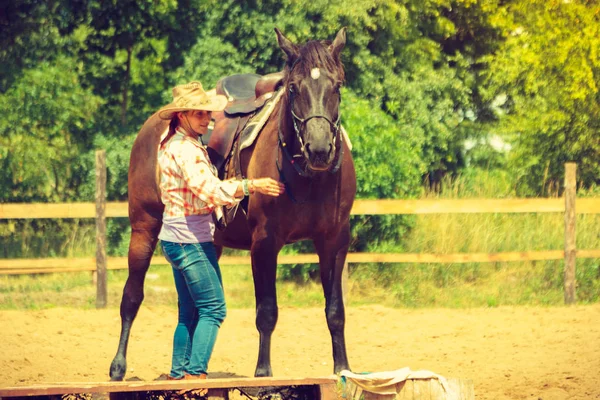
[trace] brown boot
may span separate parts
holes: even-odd
[[[200,388],[202,389],[183,390],[177,393],[184,396],[185,397],[193,397],[197,396],[202,397],[206,396],[208,392],[208,388]],[[207,374],[203,373],[202,374],[194,375],[186,373],[184,377],[183,378],[184,380],[207,379]]]
[[[186,373],[183,379],[189,380],[192,379],[207,379],[207,374],[205,373],[203,373],[196,375]]]
[[[174,377],[170,375],[167,375],[166,378],[166,380],[182,380],[186,378],[186,376],[185,375],[181,377]]]

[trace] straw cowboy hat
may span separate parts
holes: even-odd
[[[173,102],[161,108],[158,112],[160,119],[172,119],[175,113],[180,112],[194,110],[221,111],[227,106],[227,98],[222,95],[217,95],[215,89],[205,92],[200,82],[195,81],[187,84],[175,86],[172,90],[173,98]]]

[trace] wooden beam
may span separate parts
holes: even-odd
[[[106,212],[106,216],[109,217],[127,217],[129,216],[128,211],[128,203],[126,202],[107,202]]]
[[[352,253],[348,254],[347,259],[349,263],[449,263],[471,263],[494,262],[524,261],[543,260],[553,260],[562,259],[564,255],[563,251],[557,250],[550,250],[548,251],[535,251],[513,252],[489,253],[465,253],[443,254],[407,253],[386,254],[378,253]]]
[[[564,223],[564,298],[565,304],[573,304],[576,300],[576,280],[575,276],[576,260],[576,164],[572,162],[565,164],[565,181],[564,200],[565,204]]]
[[[42,396],[68,394],[95,393],[109,393],[132,392],[189,390],[203,388],[213,389],[245,387],[257,387],[284,386],[333,384],[337,383],[337,376],[317,378],[275,378],[271,377],[261,378],[229,378],[198,380],[158,381],[97,382],[88,383],[84,382],[63,383],[44,385],[22,386],[0,388],[0,397]]]
[[[600,198],[577,198],[576,201],[577,201],[576,214],[600,214]]]
[[[96,298],[96,308],[105,308],[107,305],[107,274],[106,251],[106,217],[105,213],[106,207],[106,152],[103,150],[97,150],[95,159],[96,163],[95,175],[96,177],[96,203],[95,211],[96,233],[96,256],[95,260],[96,264],[96,285],[97,289]]]
[[[0,219],[30,219],[47,218],[51,219],[64,218],[94,218],[95,214],[95,203],[16,203],[8,203],[6,204],[0,204]]]
[[[594,258],[600,258],[600,249],[588,250],[582,250],[578,249],[577,248],[576,253],[577,258],[582,258],[580,259],[587,258],[585,259]]]
[[[427,214],[450,213],[527,213],[564,212],[564,205],[561,198],[533,198],[529,199],[439,199],[417,200],[356,200],[351,213],[355,215],[398,214]]]
[[[448,214],[465,213],[537,213],[564,212],[564,201],[559,198],[533,198],[531,199],[439,199],[417,200],[356,200],[352,209],[352,215],[412,214],[435,214],[444,213]],[[50,219],[67,218],[95,218],[95,203],[6,203],[0,205],[0,219],[35,219],[46,218]],[[578,200],[577,214],[600,214],[600,198],[582,198]],[[128,217],[128,202],[106,202],[106,217],[110,218],[121,217]]]
[[[447,263],[473,263],[498,262],[559,260],[564,258],[564,250],[548,250],[545,251],[505,252],[495,253],[465,253],[443,254],[409,253],[348,253],[347,258],[347,263]],[[92,256],[87,258],[56,258],[34,259],[0,259],[0,275],[91,271],[95,270],[95,260]],[[318,263],[318,256],[314,254],[299,254],[295,255],[281,255],[278,260],[278,264],[313,263]],[[250,256],[223,256],[219,262],[221,266],[232,265],[251,265]],[[127,257],[107,257],[107,270],[128,269]],[[600,258],[600,250],[593,249],[589,250],[576,250],[576,256],[581,259]],[[168,265],[167,261],[161,256],[154,256],[151,262],[151,266]]]

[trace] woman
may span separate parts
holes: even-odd
[[[158,153],[161,199],[165,206],[162,227],[159,236],[163,252],[172,266],[178,298],[179,316],[174,335],[172,365],[168,379],[206,378],[209,360],[213,350],[219,328],[226,315],[226,310],[221,275],[213,242],[214,225],[211,213],[221,206],[232,206],[247,196],[256,192],[276,197],[284,192],[284,185],[270,178],[220,181],[204,147],[199,138],[208,131],[212,111],[222,111],[227,103],[225,96],[217,95],[213,91],[205,92],[198,81],[173,88],[173,102],[158,111],[159,118],[171,121]]]

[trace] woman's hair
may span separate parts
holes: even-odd
[[[169,125],[169,129],[167,134],[160,144],[161,148],[165,143],[167,143],[170,138],[174,135],[179,124],[179,119],[176,113],[175,113],[170,121]]]

